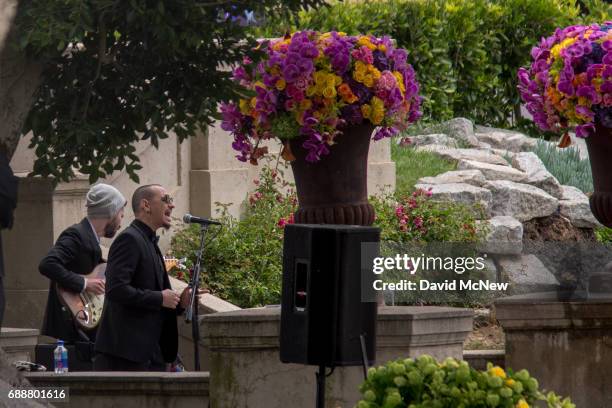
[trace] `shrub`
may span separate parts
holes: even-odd
[[[361,2],[332,2],[329,6],[301,13],[292,26],[273,21],[259,33],[266,37],[284,35],[285,31],[293,29],[338,30],[349,34],[366,33],[377,35],[388,35],[397,41],[398,46],[407,49],[424,97],[423,105],[424,119],[443,120],[459,116],[468,117],[480,123],[504,127],[515,124],[520,117],[520,100],[516,85],[516,71],[529,61],[529,52],[542,36],[547,35],[559,26],[605,20],[612,7],[601,0],[583,0],[583,10],[574,0],[388,0]]]
[[[564,149],[557,148],[555,144],[539,141],[533,151],[542,161],[549,172],[558,179],[559,182],[564,185],[570,185],[575,187],[586,193],[593,191],[593,186],[591,168],[588,160],[581,159],[578,149],[575,147],[564,148]]]
[[[297,199],[291,186],[282,180],[282,171],[264,167],[259,180],[255,181],[256,189],[248,198],[244,219],[238,220],[229,215],[224,206],[219,219],[223,225],[216,236],[214,231],[209,235],[208,244],[204,252],[203,264],[206,269],[201,272],[202,284],[218,296],[241,307],[254,307],[279,302],[281,290],[283,228],[286,223],[292,222],[292,214],[296,208]],[[171,248],[174,257],[187,258],[187,266],[193,266],[199,243],[199,228],[194,225],[174,235]],[[177,277],[187,279],[188,277],[175,273]]]
[[[381,240],[401,243],[412,242],[477,242],[483,238],[485,230],[477,226],[477,216],[481,209],[454,202],[439,202],[431,200],[429,191],[418,190],[409,195],[396,198],[390,195],[379,197],[371,197],[370,200],[376,211],[376,219],[375,224],[381,228]]]
[[[415,359],[410,358],[391,361],[383,366],[370,368],[366,380],[360,387],[363,398],[355,407],[360,408],[390,408],[397,407],[420,408],[490,408],[494,407],[515,408],[530,408],[537,401],[545,401],[548,408],[576,408],[568,398],[563,399],[551,392],[545,395],[539,389],[538,381],[530,375],[527,370],[521,370],[515,373],[511,370],[505,370],[488,362],[487,371],[479,371],[470,367],[467,362],[448,358],[441,363],[428,355],[422,355]]]

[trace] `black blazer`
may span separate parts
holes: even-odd
[[[169,278],[164,266],[162,254],[157,246],[154,232],[142,222],[135,220],[115,239],[110,249],[106,275],[106,291],[104,308],[98,332],[95,348],[96,352],[102,353],[140,363],[154,360],[160,350],[165,362],[173,362],[176,358],[178,348],[177,311],[162,307],[162,290],[171,288]]]
[[[18,178],[14,176],[7,157],[2,153],[0,153],[0,229],[9,229],[12,227],[13,219],[13,210],[15,209],[17,202],[17,198]],[[0,235],[0,278],[4,277],[4,271],[1,236]]]
[[[72,318],[68,311],[64,310],[56,291],[56,283],[67,289],[79,293],[84,287],[84,275],[91,273],[95,267],[103,261],[100,247],[88,220],[84,218],[81,222],[70,227],[63,231],[54,246],[40,263],[39,272],[51,280],[44,320],[41,334],[50,336],[72,342],[81,339],[76,332]],[[95,337],[95,331],[90,331],[86,333],[93,341]]]

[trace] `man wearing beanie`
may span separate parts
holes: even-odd
[[[123,195],[114,187],[106,184],[98,184],[91,187],[86,197],[87,216],[79,223],[71,226],[61,233],[57,241],[39,265],[39,272],[51,280],[46,310],[41,334],[72,342],[83,339],[76,330],[76,326],[70,313],[61,303],[56,290],[56,284],[65,289],[77,293],[87,291],[96,295],[104,294],[105,288],[104,279],[87,279],[83,276],[92,272],[95,267],[103,261],[99,243],[101,237],[112,238],[120,228],[124,213],[124,208],[127,202]],[[85,333],[91,340],[95,341],[95,330]]]

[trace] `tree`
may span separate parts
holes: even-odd
[[[21,134],[31,131],[33,135],[31,145],[36,151],[34,174],[53,177],[56,182],[70,179],[75,169],[89,176],[91,182],[116,170],[126,170],[134,180],[138,180],[136,173],[140,166],[133,144],[140,139],[150,140],[154,146],[173,131],[181,141],[216,119],[218,101],[235,97],[237,92],[226,67],[241,61],[245,55],[257,59],[256,43],[246,22],[266,16],[286,16],[302,7],[315,7],[323,4],[324,0],[266,0],[256,1],[190,0],[26,0],[0,0],[0,28],[4,19],[12,22],[7,31],[9,40],[4,41],[0,30],[0,115],[11,118],[0,131],[0,150],[11,157]],[[12,68],[10,79],[5,75],[9,64]]]

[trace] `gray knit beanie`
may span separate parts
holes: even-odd
[[[123,195],[114,187],[110,185],[101,183],[91,187],[87,194],[86,198],[87,216],[90,218],[112,218],[125,206],[127,202]]]

